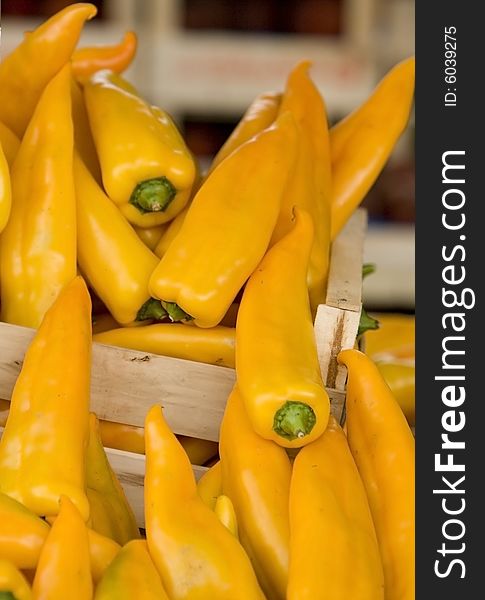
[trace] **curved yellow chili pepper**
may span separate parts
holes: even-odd
[[[221,326],[208,329],[203,329],[178,323],[162,323],[133,328],[119,328],[97,334],[93,337],[94,342],[123,347],[188,360],[229,367],[234,367],[235,347],[235,329]]]
[[[347,443],[345,435],[334,418],[330,417],[328,427],[319,439],[304,447],[295,458],[292,472],[289,504],[290,518],[290,561],[287,600],[313,600],[323,595],[334,600],[384,600],[384,579],[375,530],[365,490]],[[352,572],[341,576],[342,568],[349,568]]]
[[[45,317],[25,355],[24,362],[13,391],[9,416],[0,443],[0,491],[19,501],[39,516],[58,514],[60,495],[69,496],[86,520],[89,515],[89,506],[85,493],[84,459],[88,433],[91,357],[91,303],[89,294],[82,278],[76,277],[61,293]]]
[[[91,3],[75,3],[58,12],[32,32],[27,32],[23,40],[10,55],[4,58],[0,64],[0,87],[1,91],[0,120],[19,136],[23,136],[24,132],[45,87],[70,59],[79,38],[84,22],[96,16],[97,8]],[[64,154],[59,149],[59,157]]]
[[[181,211],[189,199],[196,175],[196,167],[193,159],[176,127],[168,115],[159,109],[155,110],[137,95],[136,90],[118,75],[104,69],[94,74],[84,86],[85,99],[92,131],[101,167],[104,186],[107,194],[132,224],[142,227],[152,227],[169,221]]]
[[[206,328],[215,326],[221,321],[235,297],[266,251],[279,211],[281,197],[293,163],[294,154],[295,126],[291,115],[285,114],[277,120],[273,126],[241,146],[216,168],[203,184],[192,202],[181,229],[150,278],[149,289],[152,296],[166,302],[174,303],[194,319],[197,326]]]
[[[109,463],[101,441],[98,426],[98,421],[95,415],[91,413],[89,423],[89,440],[86,453],[86,476],[87,496],[90,503],[90,519],[92,529],[112,539],[121,545],[132,539],[138,539],[140,535],[134,514],[127,500],[123,489]]]
[[[90,528],[87,528],[90,560],[90,567],[93,580],[95,584],[100,580],[109,565],[120,550],[121,546],[113,540],[97,532]],[[57,517],[46,517],[47,522],[51,525],[54,523]],[[39,553],[40,556],[40,548]]]
[[[232,501],[228,496],[222,494],[217,498],[214,511],[220,522],[238,539],[238,524]]]
[[[377,362],[376,364],[380,373],[387,383],[400,406],[410,426],[415,426],[415,369],[414,365],[391,362]]]
[[[236,367],[239,390],[244,401],[248,415],[256,432],[263,437],[289,448],[300,447],[314,440],[322,434],[328,422],[330,407],[329,399],[322,382],[310,309],[306,277],[312,242],[312,220],[309,214],[296,208],[294,229],[270,249],[247,282],[240,305],[236,329]]]
[[[20,146],[20,140],[7,126],[0,122],[0,145],[3,149],[4,154],[8,164],[10,168],[11,167]]]
[[[150,228],[133,227],[138,236],[148,248],[154,252],[163,235],[167,228],[168,223],[154,227]]]
[[[333,241],[354,211],[366,195],[384,166],[396,143],[406,126],[413,101],[415,70],[415,60],[414,56],[399,63],[384,77],[370,97],[352,113],[332,128],[330,132],[330,142],[332,158],[331,238]]]
[[[289,75],[279,112],[291,111],[299,128],[298,154],[293,176],[289,181],[283,196],[280,214],[273,233],[272,245],[283,237],[292,229],[293,219],[293,206],[297,206],[307,211],[313,219],[314,233],[307,278],[312,310],[315,314],[317,306],[325,300],[326,285],[328,273],[330,252],[331,171],[330,147],[325,103],[321,95],[309,75],[310,61],[303,61],[296,66]]]
[[[135,321],[141,308],[149,298],[148,285],[149,278],[158,263],[157,258],[143,243],[126,220],[109,200],[78,156],[74,156],[74,178],[77,202],[78,261],[83,273],[118,323],[125,324]]]
[[[276,120],[281,101],[281,94],[276,92],[266,92],[256,97],[246,111],[236,127],[216,155],[213,160],[210,167],[209,173],[237,148],[262,131],[267,128]]]
[[[44,91],[24,136],[11,172],[12,196],[12,208],[9,221],[2,235],[0,261],[2,319],[10,323],[37,328],[46,312],[64,286],[76,276],[76,212],[72,171],[73,131],[71,115],[70,70],[67,65],[53,78]]]
[[[11,562],[0,559],[0,599],[11,600],[32,600],[32,591],[27,581],[20,571]]]
[[[155,254],[160,258],[162,258],[175,238],[178,234],[183,224],[186,215],[190,207],[190,203],[185,206],[185,207],[168,225],[157,244],[154,250]]]
[[[11,207],[11,190],[9,166],[5,155],[3,151],[2,145],[0,142],[0,233],[3,231],[9,219]]]
[[[197,492],[204,503],[212,510],[214,510],[217,499],[222,493],[222,466],[220,461],[218,461],[210,468],[206,472],[199,480],[197,484]]]
[[[127,31],[123,39],[119,44],[111,45],[89,47],[85,47],[75,50],[72,56],[72,63],[73,73],[78,80],[84,81],[97,71],[104,69],[109,69],[114,72],[121,73],[129,67],[135,56],[137,48],[137,35],[132,31]]]
[[[163,587],[160,577],[153,563],[144,540],[134,540],[127,543],[120,551],[108,568],[96,589],[94,600],[150,600],[168,600],[169,598]]]
[[[191,466],[185,453],[164,421],[160,407],[155,406],[150,409],[145,422],[146,447],[145,514],[147,541],[150,553],[170,598],[174,600],[182,599],[187,600],[207,598],[213,600],[264,599],[248,558],[238,542],[199,497]]]
[[[0,492],[0,559],[11,561],[18,569],[35,569],[41,549],[49,531],[49,525],[17,501]]]
[[[34,598],[39,600],[69,597],[69,600],[92,600],[93,586],[90,567],[89,542],[87,528],[80,513],[67,497],[61,496],[59,513],[52,526],[41,552],[32,587]]]
[[[337,359],[348,368],[348,380],[346,401],[347,439],[366,490],[379,544],[384,571],[386,600],[414,600],[415,542],[414,483],[415,479],[414,462],[415,449],[413,435],[399,406],[375,365],[367,356],[356,350],[343,350]]]
[[[228,400],[221,428],[220,441],[223,492],[232,500],[237,518],[241,542],[251,559],[259,580],[268,599],[285,599],[288,577],[289,545],[290,534],[289,529],[288,497],[290,489],[291,465],[286,451],[278,445],[257,435],[251,426],[238,390],[235,387]]]

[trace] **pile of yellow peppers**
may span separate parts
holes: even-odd
[[[282,93],[264,93],[253,102],[204,175],[168,113],[146,101],[122,75],[136,54],[136,37],[131,31],[115,46],[76,49],[83,25],[97,13],[93,4],[71,4],[29,34],[0,64],[0,293],[2,321],[38,329],[25,359],[10,402],[0,403],[0,598],[144,599],[319,599],[405,600],[414,598],[414,439],[403,412],[411,423],[410,412],[389,389],[390,368],[400,363],[383,359],[368,340],[367,355],[347,349],[338,358],[348,371],[345,432],[330,414],[330,402],[321,378],[313,327],[316,308],[324,301],[331,243],[377,178],[408,120],[414,89],[414,58],[407,59],[391,70],[364,104],[330,130],[323,100],[304,60],[291,71]],[[157,405],[147,413],[144,429],[100,421],[89,410],[91,341],[235,368],[238,381],[228,400],[218,444],[173,435]],[[121,486],[108,461],[104,445],[146,454],[145,530],[140,532]],[[191,463],[212,465],[197,485]]]

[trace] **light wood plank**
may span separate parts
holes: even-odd
[[[360,313],[362,301],[362,269],[365,237],[367,225],[367,212],[363,209],[358,209],[354,214],[333,243],[332,247],[326,301],[326,305]]]

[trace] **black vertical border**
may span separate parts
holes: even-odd
[[[485,325],[483,315],[483,280],[485,276],[485,219],[480,217],[480,208],[485,208],[485,98],[481,90],[485,79],[484,52],[485,26],[480,16],[483,3],[445,0],[434,2],[416,0],[416,186],[417,208],[416,237],[416,376],[417,419],[416,450],[416,550],[417,598],[461,599],[485,597],[482,582],[485,572],[485,426],[483,407],[485,403]],[[461,242],[467,254],[463,263],[457,259],[454,264],[466,267],[466,280],[462,287],[474,289],[477,304],[471,309],[453,309],[465,313],[466,327],[461,334],[467,339],[460,347],[466,351],[455,362],[465,361],[465,377],[466,401],[458,410],[465,411],[466,427],[449,438],[465,441],[465,449],[453,451],[455,463],[465,463],[465,473],[435,473],[435,454],[441,451],[442,415],[447,409],[440,398],[444,383],[433,378],[442,372],[442,338],[453,333],[442,328],[442,316],[447,310],[442,307],[442,269],[446,265],[441,256],[443,246],[452,247]],[[442,153],[448,150],[465,150],[465,184],[459,187],[466,193],[466,225],[460,232],[446,231],[442,224],[442,194],[446,188],[442,182]],[[440,476],[448,476],[452,482],[465,474],[464,494],[450,494],[450,507],[458,508],[463,497],[467,506],[460,516],[466,527],[464,537],[453,542],[443,538],[442,525],[449,516],[444,514],[441,503],[444,495],[433,494],[433,490],[445,488]],[[445,83],[445,27],[456,27],[456,85]],[[435,560],[441,560],[440,568],[445,571],[454,558],[464,560],[465,578],[460,564],[455,564],[447,577],[439,578],[435,573]],[[447,88],[456,88],[457,107],[445,107],[444,98]],[[465,543],[464,553],[441,555],[442,543],[456,551]],[[447,529],[453,535],[459,535],[460,525]],[[459,235],[466,235],[466,241],[458,240]]]

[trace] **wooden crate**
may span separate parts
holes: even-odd
[[[167,357],[94,343],[91,388],[91,409],[100,419],[143,427],[146,413],[153,404],[162,404],[167,422],[175,433],[218,442],[219,429],[226,401],[235,381],[235,373],[233,369]],[[354,347],[361,309],[363,247],[367,220],[365,210],[358,210],[333,244],[326,303],[319,306],[315,321],[315,331],[322,376],[331,400],[332,413],[340,420],[345,400],[345,370],[337,364],[336,357],[341,349]],[[32,329],[0,323],[0,398],[10,400],[14,385],[21,368],[25,352],[35,333]],[[144,525],[143,502],[143,486],[145,459],[143,455],[112,449],[106,449],[111,464],[118,476],[133,508],[140,527]],[[198,479],[208,469],[194,464],[194,473]]]

